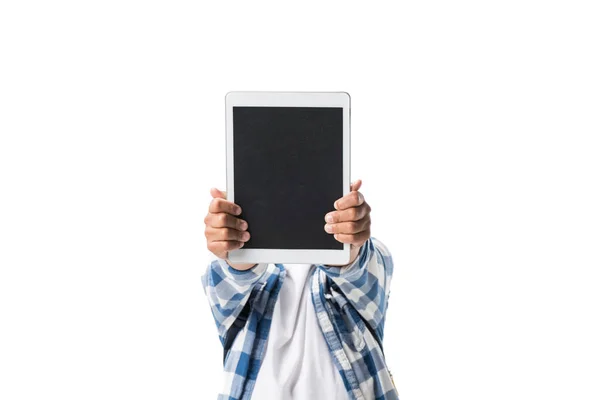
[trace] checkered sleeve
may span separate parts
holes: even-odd
[[[228,332],[240,315],[249,298],[253,288],[266,270],[268,265],[267,263],[260,263],[249,269],[244,271],[237,270],[232,267],[224,260],[219,258],[211,261],[202,277],[202,283],[203,289],[208,299],[210,306],[218,331],[221,342],[225,346]]]
[[[364,320],[374,329],[380,339],[383,339],[383,331],[388,302],[393,271],[393,263],[391,254],[385,245],[375,237],[371,237],[363,244],[355,261],[347,266],[338,266],[318,265],[322,270],[336,283],[344,295],[359,313]]]

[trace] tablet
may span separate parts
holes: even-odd
[[[247,222],[251,238],[240,248],[229,252],[228,257],[232,263],[300,263],[342,265],[349,262],[351,245],[341,243],[324,230],[325,214],[334,210],[334,202],[350,191],[350,96],[343,92],[231,92],[226,95],[226,129],[227,199],[243,208],[240,217]]]

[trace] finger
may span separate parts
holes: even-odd
[[[352,207],[345,210],[338,211],[334,211],[330,212],[325,215],[325,221],[328,223],[336,223],[348,221],[357,221],[363,218],[371,212],[371,208],[365,201],[361,206],[357,207]]]
[[[249,240],[250,236],[250,233],[246,231],[240,231],[235,229],[229,228],[215,228],[207,226],[205,230],[205,234],[206,238],[210,241],[226,241],[230,240],[237,241],[241,241],[245,242]]]
[[[364,197],[361,192],[357,191],[352,191],[339,199],[334,203],[334,207],[338,210],[342,210],[346,209],[350,207],[355,207],[361,205],[364,201]]]
[[[221,255],[222,258],[226,258],[226,253],[233,250],[243,247],[244,242],[234,241],[213,241],[209,242],[207,246],[208,250],[217,255]]]
[[[358,221],[345,222],[333,224],[325,224],[324,228],[326,232],[335,234],[339,233],[344,234],[356,234],[365,230],[370,227],[370,218],[365,218]]]
[[[345,243],[354,244],[356,245],[364,243],[370,236],[370,231],[364,231],[357,234],[335,234],[334,237],[338,242]]]
[[[238,215],[241,214],[241,207],[238,205],[230,201],[228,201],[222,198],[214,198],[211,202],[209,206],[209,212],[214,213],[219,213],[223,212],[234,215]]]
[[[211,188],[210,191],[211,196],[214,198],[219,198],[226,199],[226,192],[224,191],[222,191],[216,188]]]
[[[236,229],[241,231],[245,231],[248,227],[247,222],[241,219],[226,213],[218,213],[216,214],[212,213],[208,213],[204,221],[206,225],[215,228],[231,228]]]
[[[359,179],[355,181],[351,184],[351,187],[350,191],[358,191],[362,185],[362,181],[363,180]]]

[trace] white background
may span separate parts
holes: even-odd
[[[594,1],[403,1],[387,6],[373,2],[292,3],[171,1],[8,1],[0,6],[0,399],[213,399],[221,385],[221,347],[199,279],[210,259],[204,243],[203,220],[210,199],[209,187],[225,187],[224,94],[231,90],[348,91],[352,96],[352,179],[363,178],[363,193],[373,209],[373,235],[389,245],[396,265],[386,329],[385,350],[402,399],[600,399],[600,55],[600,12]]]

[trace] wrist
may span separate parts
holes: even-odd
[[[234,269],[240,271],[245,271],[250,269],[257,265],[256,263],[233,263],[229,261],[230,260],[226,258],[225,260],[229,266],[230,266]]]
[[[347,267],[351,265],[355,262],[358,257],[360,250],[362,246],[357,246],[351,245],[350,256],[349,262],[346,264],[340,264],[338,265],[334,264],[330,264],[330,266],[334,266],[336,267],[343,268]]]

